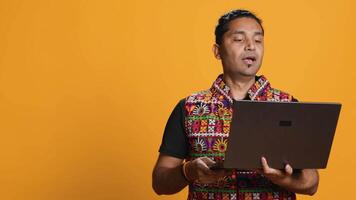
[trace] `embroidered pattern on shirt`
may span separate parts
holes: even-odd
[[[222,75],[219,75],[212,85],[210,89],[192,94],[186,98],[185,107],[186,112],[185,121],[185,129],[190,145],[190,152],[188,160],[206,156],[216,161],[223,161],[225,157],[225,152],[228,147],[228,139],[230,131],[230,126],[232,118],[232,98],[230,92],[230,88],[224,83]],[[259,199],[263,200],[272,199],[295,199],[295,194],[282,189],[254,171],[241,171],[233,170],[232,175],[224,177],[212,184],[206,184],[194,183],[189,185],[189,192],[188,199],[238,199],[242,200],[253,199]],[[288,102],[292,100],[292,96],[286,93],[271,87],[269,81],[262,75],[252,86],[247,93],[250,99],[254,101],[283,101]]]

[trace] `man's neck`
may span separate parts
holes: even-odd
[[[241,100],[245,98],[247,94],[248,91],[255,82],[255,76],[243,76],[229,75],[224,73],[223,78],[225,82],[230,89],[231,93],[233,99],[237,100]]]

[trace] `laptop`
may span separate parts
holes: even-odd
[[[248,101],[242,100],[233,102],[233,114],[227,148],[224,162],[211,166],[211,169],[216,169],[225,168],[229,169],[250,170],[262,168],[261,157],[264,156],[267,160],[270,167],[283,170],[286,164],[290,164],[293,169],[319,169],[326,168],[334,136],[338,120],[341,107],[341,103],[316,103],[294,102],[274,102]]]

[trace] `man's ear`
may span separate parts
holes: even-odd
[[[214,55],[216,58],[216,59],[220,60],[221,59],[220,52],[219,48],[220,48],[218,44],[214,44],[212,48],[212,50],[214,54]]]

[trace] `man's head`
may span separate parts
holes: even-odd
[[[224,73],[235,74],[242,76],[255,76],[261,65],[264,51],[264,30],[262,26],[262,21],[254,14],[246,10],[234,10],[224,15],[220,18],[215,30],[216,42],[213,47],[214,54],[217,59],[221,59],[224,71]]]

